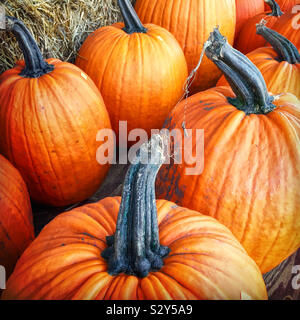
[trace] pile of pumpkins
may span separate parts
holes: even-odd
[[[44,60],[31,34],[22,22],[7,16],[7,30],[14,34],[24,54],[24,61],[18,61],[15,67],[0,76],[0,265],[5,265],[9,278],[1,299],[268,299],[262,274],[274,268],[300,247],[300,28],[294,28],[300,22],[295,7],[300,0],[137,0],[134,9],[129,0],[118,0],[124,22],[101,28],[92,33],[83,44],[74,64],[54,59]],[[118,137],[118,121],[127,121],[129,130],[142,127],[149,135],[152,129],[178,129],[178,140],[186,128],[205,130],[204,169],[200,175],[186,175],[189,162],[164,164],[163,142],[160,135],[154,135],[149,143],[141,147],[125,178],[122,197],[107,198],[60,214],[46,226],[35,240],[30,200],[56,207],[72,205],[91,197],[100,186],[109,169],[109,163],[101,165],[96,160],[97,148],[105,142],[95,138],[99,130],[112,128]],[[188,76],[197,65],[203,49],[205,55],[189,88],[190,96],[179,103],[185,94]],[[142,158],[151,152],[157,162],[144,165]]]

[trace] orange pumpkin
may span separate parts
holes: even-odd
[[[269,0],[267,4],[271,7],[271,11],[259,14],[247,20],[244,24],[239,32],[237,39],[235,40],[234,47],[242,53],[246,54],[252,51],[265,45],[265,41],[263,38],[256,34],[256,25],[260,23],[262,20],[266,21],[268,27],[271,28],[276,22],[279,17],[283,14],[279,6],[275,0]]]
[[[261,72],[266,82],[268,90],[274,94],[288,93],[292,93],[300,99],[300,55],[296,47],[287,39],[273,30],[266,27],[263,22],[262,24],[257,25],[258,34],[264,41],[267,40],[272,46],[272,48],[266,47],[257,49],[247,55],[247,56]],[[227,85],[229,84],[224,76],[218,81],[218,86]]]
[[[252,18],[255,16],[264,12],[264,0],[235,0],[236,2],[236,33],[235,31],[236,37],[237,37],[241,29],[248,19]]]
[[[16,67],[3,73],[0,77],[0,150],[12,163],[19,170],[28,186],[31,197],[36,201],[55,206],[63,206],[79,202],[91,196],[97,189],[108,171],[109,165],[99,165],[96,159],[96,152],[99,145],[96,140],[97,132],[103,128],[111,128],[108,114],[101,95],[91,79],[77,67],[69,63],[65,63],[55,59],[44,60],[33,38],[22,22],[12,18],[8,18],[11,30],[15,35],[23,52],[25,60],[17,63]]]
[[[2,299],[52,299],[61,300],[65,299],[130,300],[152,300],[237,299],[267,299],[266,288],[258,267],[227,228],[214,219],[184,208],[180,208],[173,203],[163,200],[155,201],[154,179],[164,159],[160,135],[154,135],[149,146],[142,146],[134,164],[129,168],[125,181],[122,198],[107,198],[60,215],[47,225],[21,258],[7,284],[7,288],[2,295]],[[153,159],[150,163],[142,164],[143,157]]]
[[[5,267],[7,276],[11,274],[18,259],[23,252],[34,239],[34,231],[31,207],[29,196],[26,185],[18,171],[2,156],[0,154],[0,265]]]
[[[187,76],[187,65],[182,51],[177,41],[166,29],[153,25],[142,25],[129,0],[119,0],[119,4],[125,23],[125,29],[123,23],[118,23],[111,26],[101,28],[92,33],[83,44],[76,60],[76,65],[90,75],[101,92],[109,112],[114,131],[119,134],[119,121],[127,121],[128,131],[138,128],[145,129],[149,135],[152,129],[160,129],[166,117],[170,111],[183,95],[183,89]],[[125,144],[120,135],[120,144]]]
[[[300,0],[277,0],[278,3],[280,7],[284,13],[290,12],[297,4],[300,4]],[[268,9],[268,5],[267,1],[264,2],[266,2],[265,7],[266,12]]]
[[[299,51],[300,49],[300,38],[299,34],[300,18],[300,12],[298,11],[297,11],[293,13],[286,13],[279,18],[276,22],[272,28],[273,29],[285,37],[289,40],[296,46]]]
[[[182,139],[183,133],[182,124],[184,120],[186,129],[204,129],[204,169],[200,175],[186,175],[186,169],[192,167],[191,155],[187,155],[182,165],[169,164],[164,166],[158,175],[157,186],[157,197],[173,201],[180,205],[213,217],[229,228],[256,262],[263,273],[270,271],[299,248],[300,244],[300,199],[299,195],[300,185],[300,102],[294,95],[288,94],[274,97],[268,94],[265,82],[257,68],[242,54],[230,46],[217,30],[209,37],[212,43],[205,52],[225,74],[231,86],[214,88],[195,95],[182,102],[172,111],[166,124],[167,128],[179,129],[178,137]],[[185,143],[193,146],[193,156],[196,151],[195,139],[191,140],[195,134],[189,134]]]
[[[234,37],[236,13],[235,0],[141,0],[137,0],[135,7],[139,16],[144,23],[153,23],[161,26],[169,30],[176,38],[184,51],[190,73],[198,64],[204,42],[207,40],[210,31],[218,24],[222,32],[227,38],[230,43],[233,43]],[[218,69],[205,57],[201,65],[191,86],[190,91],[194,93],[214,86],[221,75]]]

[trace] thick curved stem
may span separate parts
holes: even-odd
[[[270,7],[272,11],[271,13],[268,13],[268,15],[276,17],[279,17],[283,15],[283,12],[282,12],[280,7],[276,1],[274,0],[264,0]]]
[[[109,274],[114,275],[124,273],[137,276],[142,278],[147,276],[150,271],[158,271],[163,265],[163,258],[169,254],[170,250],[166,247],[160,245],[159,239],[155,193],[155,178],[160,168],[164,161],[164,146],[161,136],[154,135],[149,145],[143,145],[139,151],[135,163],[130,166],[126,175],[116,229],[115,235],[107,238],[108,248],[102,252],[102,257],[107,260]]]
[[[145,33],[148,31],[147,30],[143,25],[140,20],[131,3],[130,0],[118,0],[118,4],[120,8],[121,12],[124,22],[125,26],[124,31],[129,34],[136,33]]]
[[[23,23],[17,19],[12,17],[6,17],[7,20],[8,30],[12,32],[15,36],[23,53],[25,62],[25,67],[20,74],[22,77],[29,78],[38,78],[54,70],[54,66],[49,64],[44,60],[40,51],[34,39],[29,31]]]
[[[295,64],[300,63],[300,55],[297,48],[296,47],[293,43],[283,36],[277,32],[265,26],[265,24],[263,20],[259,25],[258,23],[256,27],[257,31],[257,34],[261,35],[267,42],[271,44],[271,45],[278,55],[278,56],[281,61],[285,61],[291,64]]]
[[[223,37],[217,28],[211,33],[211,34],[208,40],[209,44],[205,51],[208,58],[216,64],[220,70],[224,73],[236,96],[236,99],[229,99],[229,102],[247,114],[266,114],[273,110],[275,107],[272,103],[274,98],[269,95],[265,81],[257,67],[244,55],[230,46],[225,37]]]

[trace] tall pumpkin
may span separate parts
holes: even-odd
[[[207,56],[214,61],[226,76],[231,86],[214,88],[195,95],[182,102],[174,109],[166,123],[166,128],[176,128],[180,139],[183,135],[182,122],[187,129],[204,129],[204,169],[201,175],[186,175],[186,168],[191,166],[191,155],[188,155],[182,165],[169,164],[164,166],[159,174],[157,184],[157,196],[172,201],[215,218],[230,229],[258,265],[263,273],[272,269],[298,249],[300,245],[300,128],[300,102],[294,95],[288,94],[273,97],[268,93],[265,82],[257,68],[242,54],[230,46],[216,29],[210,37],[211,44],[206,51]],[[190,134],[185,142],[193,146],[193,156],[196,151],[195,139],[191,140],[194,134]]]
[[[183,89],[187,76],[187,66],[184,55],[176,39],[165,29],[151,24],[143,26],[135,12],[129,0],[118,0],[119,5],[124,19],[125,27],[123,23],[119,23],[98,29],[88,37],[81,47],[75,64],[90,75],[101,92],[109,112],[114,131],[119,134],[119,121],[127,121],[127,127],[129,131],[139,128],[146,130],[149,135],[152,129],[160,129],[167,115],[183,95]],[[122,146],[125,141],[120,137]]]
[[[60,215],[47,225],[21,258],[7,284],[7,288],[2,295],[2,299],[12,299],[101,300],[150,300],[241,299],[267,299],[266,289],[259,269],[229,230],[214,219],[204,216],[197,212],[178,207],[174,203],[163,200],[155,201],[154,181],[157,173],[164,159],[164,154],[162,140],[159,135],[154,135],[150,145],[143,145],[129,170],[125,179],[122,198],[107,198]]]
[[[241,29],[248,19],[252,18],[255,16],[264,12],[264,0],[235,0],[236,2],[236,37],[237,37]]]
[[[208,39],[209,33],[215,26],[219,25],[222,32],[227,38],[230,43],[233,43],[234,37],[236,13],[235,0],[142,0],[137,0],[135,7],[139,16],[144,23],[153,23],[161,26],[169,30],[176,38],[183,49],[188,65],[190,73],[198,64],[204,42]],[[221,74],[215,66],[205,57],[198,71],[190,89],[192,93],[207,89],[215,85]]]
[[[257,25],[257,33],[263,40],[268,42],[273,47],[265,47],[259,48],[248,54],[247,56],[261,72],[266,82],[268,90],[274,94],[288,93],[292,93],[300,100],[300,55],[297,49],[289,40],[270,28],[266,27],[264,23],[262,23]],[[218,81],[218,86],[229,85],[224,76]]]
[[[7,18],[10,30],[14,33],[23,52],[25,61],[19,61],[14,68],[3,73],[0,77],[0,150],[12,163],[19,170],[28,186],[31,197],[36,201],[55,206],[63,206],[79,202],[89,197],[96,191],[107,172],[109,165],[99,165],[96,159],[96,152],[99,145],[96,140],[97,132],[103,128],[111,128],[108,114],[101,95],[91,79],[77,67],[69,63],[65,63],[55,59],[44,60],[33,38],[23,23],[13,18]]]
[[[256,25],[260,23],[264,19],[266,22],[268,27],[271,28],[276,22],[279,17],[283,15],[283,13],[280,8],[279,4],[274,0],[268,0],[268,5],[270,10],[264,13],[261,13],[247,20],[244,24],[239,32],[236,41],[235,39],[234,47],[242,53],[246,54],[260,47],[264,47],[265,43],[265,39],[256,34]]]
[[[0,155],[0,265],[5,267],[7,277],[11,274],[18,259],[24,251],[34,239],[34,233],[33,220],[29,196],[26,185],[18,171],[13,167],[7,159]]]

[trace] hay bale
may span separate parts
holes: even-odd
[[[7,15],[13,16],[23,21],[32,33],[37,41],[40,48],[45,58],[55,57],[64,61],[74,62],[74,59],[82,43],[91,32],[100,27],[111,24],[118,21],[122,21],[117,4],[117,0],[2,0],[2,5],[5,7]],[[9,32],[0,32],[0,74],[4,71],[14,66],[16,61],[23,58],[15,39]]]

